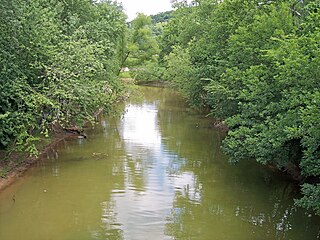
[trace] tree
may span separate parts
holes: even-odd
[[[0,89],[0,149],[26,151],[31,154],[38,154],[35,145],[35,134],[41,132],[47,135],[52,125],[57,124],[68,126],[76,124],[80,126],[84,120],[91,120],[94,112],[101,107],[109,109],[111,104],[119,95],[123,87],[117,80],[117,75],[121,62],[122,44],[126,31],[125,18],[121,8],[117,5],[108,1],[100,1],[96,3],[87,0],[67,1],[53,0],[47,1],[41,0],[29,1],[15,0],[11,1],[1,0],[0,17],[1,38],[0,43],[1,80]]]
[[[132,23],[131,34],[130,40],[129,47],[130,54],[128,60],[128,65],[131,67],[139,67],[143,66],[146,62],[150,61],[152,62],[157,61],[157,56],[159,52],[159,48],[157,42],[153,36],[151,28],[151,18],[141,13],[139,13]]]
[[[174,11],[165,11],[167,12],[162,12],[155,15],[152,15],[150,16],[152,20],[152,24],[162,23],[164,22],[168,22],[172,17],[172,12]]]
[[[164,31],[161,56],[166,60],[169,74],[168,79],[187,97],[189,102],[197,106],[209,106],[212,115],[221,120],[225,120],[230,130],[222,146],[232,162],[253,158],[263,164],[271,164],[290,174],[297,180],[311,184],[303,186],[302,191],[305,195],[297,204],[316,211],[319,215],[319,204],[313,200],[319,198],[319,185],[313,183],[319,181],[320,170],[319,163],[319,73],[319,1],[254,1],[234,0],[222,1],[202,0],[191,6],[184,3],[174,14]]]

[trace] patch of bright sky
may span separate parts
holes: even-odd
[[[153,15],[158,13],[167,11],[172,10],[171,4],[170,0],[117,0],[117,2],[122,3],[123,6],[126,13],[128,17],[128,21],[132,20],[136,17],[137,13],[143,13],[146,15]]]

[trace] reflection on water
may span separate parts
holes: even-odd
[[[157,114],[158,112],[156,104],[146,104],[142,106],[128,105],[126,108],[125,114],[121,123],[122,127],[122,135],[123,139],[126,143],[126,145],[140,145],[146,148],[159,148],[161,141],[161,136],[158,128],[157,121]]]
[[[123,161],[125,172],[125,185],[123,189],[118,189],[112,198],[115,203],[115,208],[114,210],[117,214],[117,221],[125,239],[170,239],[170,237],[165,235],[165,226],[164,222],[170,211],[176,189],[180,189],[190,183],[190,175],[182,175],[178,177],[168,174],[168,169],[171,159],[176,159],[179,157],[175,153],[167,150],[162,142],[158,122],[158,101],[146,102],[142,105],[127,105],[125,114],[119,124],[119,131],[124,142],[124,147],[126,154]]]
[[[145,99],[141,102],[133,102],[124,106],[124,115],[119,118],[102,118],[100,124],[88,132],[88,139],[63,143],[58,150],[48,156],[48,160],[41,163],[18,182],[0,194],[0,240],[75,239],[140,239],[209,239],[320,239],[318,218],[309,218],[302,212],[293,206],[294,189],[291,184],[251,161],[243,162],[236,166],[228,165],[226,157],[220,152],[220,142],[224,135],[211,128],[211,121],[194,112],[187,107],[184,101],[175,94],[163,88],[143,88]],[[14,194],[16,201],[11,200]]]

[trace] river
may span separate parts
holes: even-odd
[[[224,240],[275,239],[308,240],[320,238],[319,218],[307,216],[302,210],[294,207],[295,188],[289,181],[250,160],[241,162],[237,165],[230,165],[220,149],[221,141],[224,134],[212,128],[212,120],[190,109],[178,95],[167,89],[150,87],[140,87],[144,97],[123,105],[124,115],[103,117],[95,127],[86,131],[89,138],[63,142],[59,147],[12,185],[0,193],[0,240],[83,240],[94,239],[157,240],[167,239]]]

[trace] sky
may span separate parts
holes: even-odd
[[[164,12],[172,9],[171,6],[170,0],[117,0],[117,2],[121,3],[124,7],[125,11],[128,16],[129,21],[133,20],[138,12],[141,12],[147,15],[152,15],[156,14],[160,12]]]

